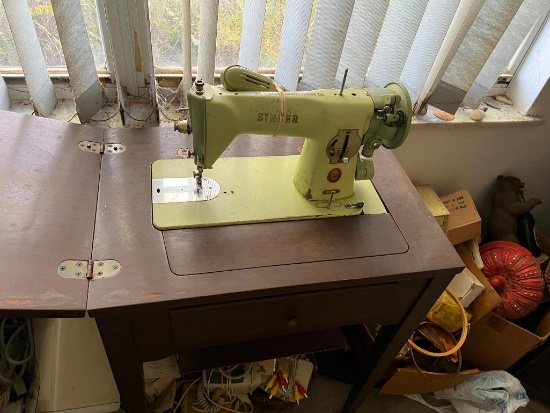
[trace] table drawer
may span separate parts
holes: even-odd
[[[390,325],[400,323],[409,310],[418,299],[425,287],[425,280],[413,280],[382,284],[365,287],[340,289],[332,291],[328,296],[324,320],[327,325],[349,325],[365,323],[372,323],[384,325]]]
[[[301,294],[261,299],[239,301],[216,305],[201,306],[171,311],[171,319],[173,332],[176,345],[185,348],[193,348],[275,335],[293,333],[313,329],[320,325],[320,321],[327,298],[326,294],[313,293],[315,294]]]
[[[201,306],[172,310],[170,315],[174,339],[177,348],[182,350],[285,334],[290,334],[318,329],[369,322],[376,322],[382,324],[394,324],[400,321],[417,298],[424,284],[416,282],[389,283],[370,286],[349,288],[302,294],[297,294]]]

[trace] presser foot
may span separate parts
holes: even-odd
[[[195,179],[195,185],[197,193],[198,193],[203,190],[203,177],[202,179],[203,172],[202,168],[198,168],[198,170],[197,172],[193,172],[193,176]]]

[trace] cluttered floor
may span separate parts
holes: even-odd
[[[278,359],[279,372],[289,369],[286,388],[294,389],[303,382],[307,388],[304,397],[293,398],[293,392],[272,384],[266,379],[271,376],[262,374],[263,364],[270,364],[269,360],[252,364],[241,373],[240,367],[227,370],[219,369],[210,370],[194,379],[187,378],[180,383],[177,398],[170,397],[169,404],[157,405],[157,412],[171,413],[216,412],[232,412],[237,411],[261,413],[282,412],[309,413],[340,413],[350,392],[352,379],[349,367],[341,356],[346,353],[332,353],[331,360],[338,360],[339,369],[331,370],[326,358],[311,357],[303,358],[294,357]],[[493,371],[480,374],[448,390],[421,395],[404,396],[399,393],[387,394],[372,393],[356,412],[359,413],[403,412],[412,413],[427,413],[433,411],[441,413],[472,413],[488,411],[506,413],[518,412],[523,413],[550,413],[550,404],[543,394],[540,401],[529,396],[519,380],[505,371]],[[236,380],[223,380],[224,373],[234,375]],[[226,398],[227,391],[232,392],[236,397]],[[383,386],[382,393],[387,392],[387,386]],[[313,362],[318,366],[312,372]],[[204,397],[206,390],[211,397]],[[324,369],[329,375],[322,374]],[[216,402],[221,404],[215,407]]]
[[[335,413],[340,412],[351,386],[351,385],[323,376],[318,376],[311,388],[311,393],[309,398],[301,402],[300,406],[292,410],[297,413]],[[433,410],[403,396],[384,395],[374,394],[361,406],[357,413],[378,413],[385,412],[398,413],[402,412],[411,413],[424,413],[432,412]],[[523,413],[550,413],[550,406],[546,406],[535,400],[530,400],[529,404],[523,408],[519,408],[516,412]],[[261,413],[273,410],[268,410],[254,409],[254,412]]]
[[[340,413],[352,385],[319,374],[308,392],[309,398],[301,400],[299,407],[291,402],[277,405],[267,404],[263,407],[255,404],[253,409],[254,413],[292,412],[297,413]],[[418,402],[401,395],[381,395],[375,392],[363,404],[356,413],[399,413],[403,412],[410,413],[428,413],[434,411],[450,413],[457,411],[452,409],[444,410],[437,410],[424,406]],[[550,407],[534,399],[530,399],[526,407],[521,407],[514,411],[521,413],[550,413]],[[423,395],[424,399],[434,406],[443,406],[450,404],[444,400],[437,400],[431,395]],[[184,403],[175,411],[186,413],[197,411],[191,408],[193,401],[188,404]],[[172,413],[172,408],[164,413]],[[126,413],[121,410],[117,413]]]

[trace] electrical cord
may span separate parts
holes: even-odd
[[[196,383],[200,380],[202,379],[202,377],[198,377],[200,378],[195,379],[183,393],[178,402],[172,410],[172,413],[176,413],[178,408],[179,407],[190,390],[194,385]]]
[[[288,376],[287,391],[283,393],[281,399],[286,402],[290,402],[294,401],[292,398],[293,395],[292,390],[297,378],[298,364],[298,356],[292,356],[287,358],[288,362]]]
[[[215,370],[210,370],[210,374],[207,380],[206,377],[206,371],[203,371],[203,382],[199,383],[197,390],[197,402],[193,404],[193,409],[201,413],[217,413],[221,410],[232,413],[253,413],[253,407],[249,410],[243,411],[230,408],[237,400],[236,396],[233,395],[232,386],[232,380],[244,377],[250,370],[253,366],[249,366],[247,372],[242,375],[236,376],[230,376],[229,373],[235,369],[238,365],[236,365],[224,371],[223,369],[216,369],[216,371],[222,375],[222,381],[221,386],[225,392],[229,395],[230,399],[227,401],[219,403],[213,400],[210,396],[210,383],[213,371]],[[224,384],[224,376],[227,380]],[[204,381],[206,381],[206,386],[204,386]]]
[[[193,407],[197,412],[204,413],[218,413],[221,409],[225,412],[236,413],[252,413],[253,409],[246,411],[236,410],[229,407],[235,402],[236,398],[233,396],[229,401],[222,404],[216,402],[212,400],[207,389],[203,383],[199,383],[197,390],[197,403],[195,403]]]
[[[22,379],[28,364],[34,356],[34,343],[31,323],[29,319],[2,318],[0,324],[0,408],[6,406],[9,402],[12,385],[18,380]]]
[[[217,370],[221,375],[230,380],[235,380],[244,378],[251,370],[254,364],[255,363],[250,363],[249,366],[246,371],[242,374],[235,376],[230,375],[229,373],[230,373],[236,369],[239,365],[236,365],[231,367],[226,370],[222,368],[218,368]]]
[[[232,376],[231,374],[239,365],[231,366],[227,368],[221,368],[210,370],[210,374],[207,379],[207,371],[204,371],[202,376],[192,381],[188,388],[184,391],[180,398],[171,411],[171,413],[176,413],[186,396],[194,385],[201,380],[202,380],[197,387],[196,393],[197,401],[193,405],[194,410],[201,413],[217,413],[222,410],[226,412],[235,413],[253,413],[253,407],[249,410],[237,410],[230,407],[237,402],[237,398],[233,393],[232,380],[237,380],[246,376],[253,368],[254,363],[250,363],[246,371],[242,374]],[[227,401],[219,402],[214,401],[210,396],[210,382],[214,371],[218,372],[221,376],[221,387],[230,398]],[[248,405],[244,403],[243,407]]]
[[[9,401],[11,389],[11,385],[0,384],[0,409],[1,409],[9,404]]]

